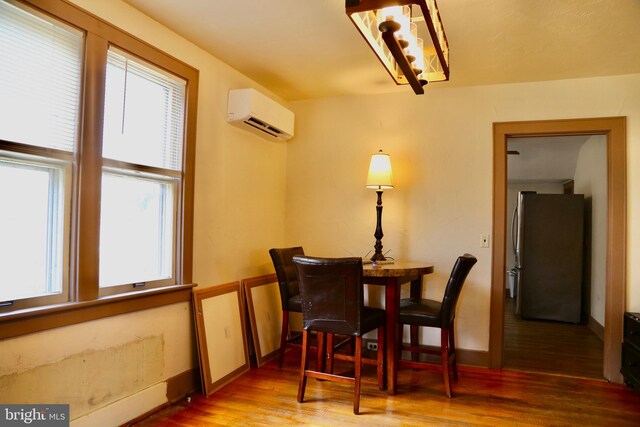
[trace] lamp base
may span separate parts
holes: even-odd
[[[382,253],[377,251],[376,252],[370,259],[373,262],[386,261],[386,259]]]

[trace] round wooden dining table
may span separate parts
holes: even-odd
[[[407,262],[395,261],[390,264],[384,263],[364,264],[363,271],[364,283],[368,285],[379,285],[385,287],[386,332],[386,359],[387,367],[386,374],[387,390],[389,394],[395,394],[397,382],[397,371],[400,355],[398,350],[399,346],[398,340],[402,340],[402,336],[397,336],[397,325],[399,304],[402,284],[411,283],[410,297],[421,297],[422,285],[422,277],[433,272],[434,268],[432,263],[424,262]]]

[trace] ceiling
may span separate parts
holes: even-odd
[[[516,138],[507,138],[507,147],[510,153],[514,151],[520,154],[508,154],[508,182],[563,182],[574,179],[580,147],[593,135],[580,135],[578,136],[536,137]],[[604,135],[601,143],[607,143]]]
[[[202,48],[286,100],[400,91],[413,94],[409,86],[397,87],[360,35],[345,13],[343,0],[123,0]],[[640,73],[640,0],[437,0],[450,48],[451,73],[449,82],[437,82],[428,87],[449,87],[552,80],[636,73]]]

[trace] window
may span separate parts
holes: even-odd
[[[193,164],[197,71],[65,1],[0,0],[0,145],[0,283],[0,325],[15,326],[1,329],[0,338],[189,299],[191,275]],[[110,303],[108,311],[98,308]]]
[[[175,184],[163,182],[158,178],[154,179],[132,177],[125,174],[104,172],[102,179],[101,225],[100,242],[100,287],[110,287],[125,284],[134,284],[139,287],[147,281],[170,280],[173,276],[173,253],[174,198]]]
[[[35,298],[45,301],[42,297],[49,296],[63,296],[63,284],[65,252],[64,246],[65,216],[66,210],[64,183],[66,172],[63,167],[44,160],[34,161],[13,159],[6,153],[0,160],[0,196],[5,208],[0,210],[0,282],[0,301],[4,302]]]
[[[135,59],[114,47],[109,48],[107,60],[107,67],[103,148],[103,156],[106,158],[177,171],[181,170],[185,90],[185,81],[164,73],[159,69]]]
[[[0,139],[34,146],[51,148],[70,152],[75,148],[78,132],[82,66],[83,33],[38,13],[0,0],[0,86],[0,113],[2,120],[0,127]]]
[[[64,183],[70,181],[72,160],[78,132],[83,36],[81,32],[50,19],[2,1],[0,5],[0,89],[0,140],[4,140],[3,149],[0,153],[0,198],[4,207],[0,211],[0,303],[7,310],[38,304],[48,304],[68,299],[67,287],[69,254],[64,241],[69,234],[70,192]]]
[[[184,114],[185,82],[139,61],[113,47],[108,50],[103,139],[103,164],[112,166],[104,166],[102,179],[100,251],[100,288],[123,285],[146,286],[149,282],[170,283],[173,277],[174,250],[174,216],[176,196],[181,176],[175,172],[181,170]],[[154,172],[144,174],[145,170]]]

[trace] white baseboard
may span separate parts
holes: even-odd
[[[134,419],[167,403],[167,382],[162,382],[141,391],[133,395],[115,402],[81,417],[71,421],[70,427],[120,426]]]

